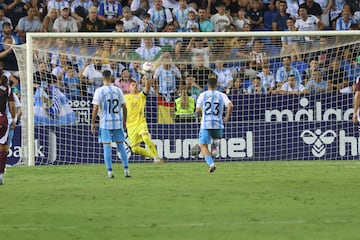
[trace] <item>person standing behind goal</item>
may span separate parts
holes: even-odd
[[[145,116],[146,97],[149,93],[150,87],[150,79],[145,75],[145,85],[143,91],[139,93],[139,85],[135,80],[131,81],[129,89],[130,93],[125,95],[126,105],[128,113],[128,117],[126,123],[128,136],[130,141],[131,148],[134,153],[137,154],[154,159],[154,163],[159,163],[164,161],[158,156],[157,150],[154,144],[151,140],[149,134],[147,123]],[[140,146],[141,142],[145,142],[147,149]]]
[[[15,118],[15,107],[13,95],[12,91],[8,83],[8,79],[4,76],[2,71],[0,71],[0,185],[3,185],[3,176],[5,169],[7,159],[8,151],[8,145],[7,141],[8,137],[8,119],[6,114],[6,110],[8,103],[12,119],[16,119]],[[10,126],[11,129],[15,128],[16,122],[13,120]]]
[[[208,79],[207,83],[208,87],[208,90],[200,94],[197,100],[196,107],[196,112],[201,118],[201,123],[199,135],[199,141],[201,152],[206,162],[209,166],[209,173],[214,172],[216,168],[213,158],[208,148],[208,144],[211,144],[211,140],[217,140],[221,139],[222,135],[222,131],[224,128],[224,123],[228,122],[232,113],[233,105],[229,99],[226,94],[223,93],[216,90],[217,86],[217,79],[212,77]],[[223,120],[222,116],[226,106],[226,114]]]
[[[124,170],[125,177],[130,177],[130,174],[128,164],[128,156],[124,145],[125,137],[124,130],[126,129],[127,111],[124,96],[120,88],[117,87],[112,84],[112,74],[110,70],[105,70],[102,74],[103,86],[96,89],[94,95],[92,103],[93,105],[93,109],[91,123],[91,131],[94,135],[96,131],[95,122],[98,114],[99,116],[99,140],[103,145],[105,163],[108,173],[107,178],[114,178],[112,167],[111,142],[115,142],[117,146],[117,150],[120,154]]]

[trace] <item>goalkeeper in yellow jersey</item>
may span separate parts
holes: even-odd
[[[129,92],[131,93],[124,95],[127,109],[127,119],[126,124],[128,136],[130,143],[132,151],[137,154],[154,159],[154,163],[159,163],[164,161],[158,156],[157,150],[154,144],[151,140],[149,134],[147,123],[145,116],[146,97],[149,93],[150,87],[150,80],[146,76],[145,85],[143,91],[139,93],[139,84],[135,81],[130,82]],[[147,149],[139,145],[143,142],[147,145]]]

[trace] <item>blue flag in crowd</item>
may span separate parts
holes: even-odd
[[[58,87],[53,85],[46,88],[38,87],[34,95],[34,124],[68,124],[76,122],[76,116],[74,112],[71,108],[68,102],[69,102],[68,98],[62,93]]]

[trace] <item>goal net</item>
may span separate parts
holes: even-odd
[[[152,62],[155,66],[151,76],[152,87],[147,98],[146,115],[150,133],[160,156],[167,161],[198,161],[203,159],[197,152],[199,120],[194,113],[194,104],[198,95],[206,89],[206,80],[213,75],[218,78],[218,90],[227,94],[234,104],[233,113],[230,122],[225,124],[220,146],[214,154],[218,161],[242,161],[350,159],[357,159],[359,154],[358,128],[352,122],[352,109],[353,86],[360,72],[359,31],[323,31],[319,32],[250,32],[206,33],[92,33],[28,34],[26,46],[14,46],[19,66],[23,112],[22,124],[16,132],[16,140],[10,155],[10,162],[30,165],[55,164],[98,163],[103,161],[102,148],[96,135],[91,134],[90,125],[92,106],[92,95],[95,89],[101,85],[101,71],[111,69],[115,83],[127,95],[130,79],[138,82],[143,88],[142,66],[145,61]],[[129,162],[145,162],[149,160],[132,153]]]

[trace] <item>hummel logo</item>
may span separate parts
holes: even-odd
[[[304,142],[309,145],[312,145],[312,154],[316,157],[320,157],[324,156],[325,152],[326,152],[325,145],[330,144],[332,143],[337,135],[336,134],[333,130],[328,130],[323,133],[320,129],[317,129],[314,134],[313,132],[309,130],[305,130],[305,131],[301,133],[300,137],[303,138]]]

